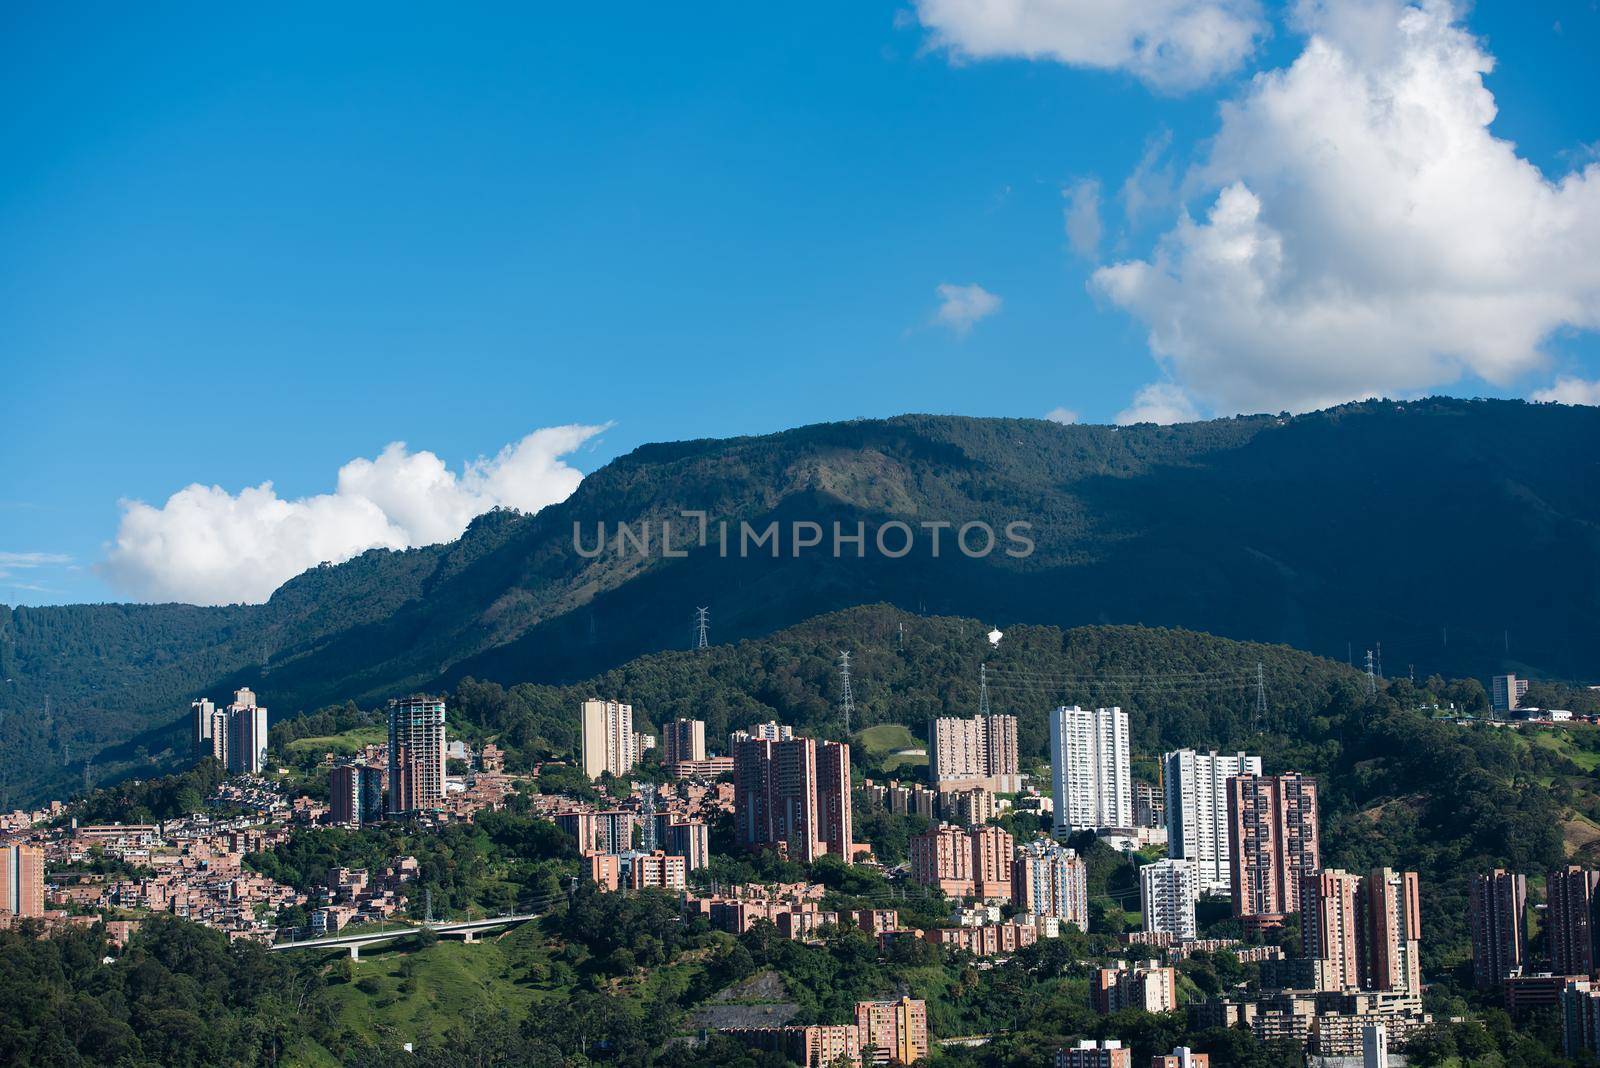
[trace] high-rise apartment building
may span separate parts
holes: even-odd
[[[1565,870],[1550,873],[1547,881],[1545,926],[1553,972],[1558,975],[1593,975],[1600,957],[1596,945],[1600,938],[1600,918],[1595,914],[1600,906],[1600,872],[1569,865]]]
[[[701,720],[676,719],[663,727],[663,759],[668,766],[685,761],[703,761],[707,759],[705,735],[705,722]]]
[[[933,717],[929,722],[929,773],[934,789],[949,791],[981,787],[997,793],[1012,793],[1021,789],[1016,717],[1011,715],[988,715],[969,718]]]
[[[1301,892],[1302,942],[1303,956],[1313,962],[1318,990],[1356,990],[1360,985],[1359,880],[1357,876],[1338,869],[1325,869],[1305,876]]]
[[[1179,1007],[1176,994],[1176,968],[1161,966],[1156,959],[1130,966],[1125,962],[1118,962],[1117,966],[1096,969],[1091,979],[1092,1002],[1097,1012],[1106,1015],[1130,1008],[1151,1013],[1175,1012]]]
[[[1169,858],[1193,861],[1201,893],[1222,893],[1231,889],[1227,780],[1240,775],[1261,775],[1261,758],[1240,753],[1225,755],[1185,749],[1164,754],[1163,761]]]
[[[374,823],[383,818],[383,769],[369,765],[348,763],[338,765],[331,769],[329,778],[330,810],[329,818],[333,824],[346,826],[362,826]]]
[[[1512,674],[1491,677],[1491,698],[1493,711],[1500,713],[1507,713],[1519,709],[1521,700],[1525,696],[1529,686],[1529,681]]]
[[[581,704],[581,758],[584,772],[592,781],[604,774],[623,777],[635,766],[638,753],[633,725],[633,710],[631,704],[589,698]]]
[[[794,737],[787,741],[745,740],[735,746],[735,839],[741,847],[783,846],[791,859],[808,862],[830,852],[849,861],[854,853],[849,747],[843,743]]]
[[[855,1011],[862,1060],[868,1064],[912,1064],[926,1059],[929,1054],[929,1040],[925,1000],[903,996],[894,1000],[856,1002]]]
[[[1474,985],[1482,989],[1493,988],[1524,967],[1527,955],[1526,910],[1526,876],[1496,868],[1492,873],[1474,875],[1468,902],[1469,918],[1473,948]]]
[[[1020,911],[1059,919],[1073,924],[1085,932],[1088,926],[1086,865],[1076,852],[1048,839],[1039,838],[1017,848],[1012,870],[1012,901]]]
[[[1151,1062],[1151,1068],[1212,1068],[1208,1054],[1195,1052],[1189,1047],[1175,1047],[1170,1054],[1154,1056]]]
[[[1053,786],[1054,824],[1057,837],[1063,838],[1077,831],[1133,827],[1131,767],[1128,716],[1119,707],[1090,709],[1063,706],[1051,711],[1049,719]]]
[[[1158,829],[1165,827],[1165,806],[1163,793],[1158,787],[1148,783],[1136,782],[1134,786],[1133,801],[1133,818],[1134,826],[1140,828]]]
[[[1169,858],[1139,867],[1141,908],[1143,917],[1143,930],[1149,933],[1167,934],[1177,941],[1193,941],[1197,935],[1196,912],[1199,890],[1194,864],[1186,860]]]
[[[661,848],[668,855],[684,857],[688,871],[692,872],[710,865],[709,826],[702,820],[682,820],[665,813],[657,815],[657,838]]]
[[[793,727],[770,721],[731,732],[729,738],[729,752],[732,753],[739,743],[752,740],[785,741],[794,739]]]
[[[1289,914],[1300,912],[1300,890],[1304,876],[1320,868],[1317,783],[1309,777],[1293,773],[1273,776],[1241,775],[1227,780],[1227,798],[1230,833],[1230,878],[1234,915],[1245,920],[1247,928],[1259,930],[1281,925]]]
[[[1000,827],[984,826],[969,831],[968,835],[972,843],[973,857],[974,895],[982,900],[999,901],[1010,901],[1012,896],[1014,840],[1012,835]]]
[[[329,819],[332,824],[343,826],[356,826],[360,824],[361,802],[361,781],[358,768],[354,765],[344,764],[333,767],[329,774]]]
[[[911,838],[908,847],[911,878],[920,885],[937,888],[948,897],[968,897],[974,893],[973,854],[970,837],[960,826],[941,823]]]
[[[268,736],[268,714],[266,708],[258,706],[256,696],[249,688],[242,688],[236,692],[234,702],[227,708],[226,729],[226,763],[230,772],[242,774],[259,774],[264,770]]]
[[[21,918],[35,918],[44,916],[44,882],[45,860],[43,849],[33,845],[17,844],[13,845],[0,845],[0,911]]]
[[[196,760],[210,758],[227,765],[227,708],[219,709],[210,699],[199,699],[191,703],[191,729],[193,753]]]
[[[998,827],[983,827],[969,830],[942,822],[910,840],[911,877],[919,884],[937,888],[950,897],[977,897],[985,900],[1006,901],[1012,897],[1014,840],[1009,833]]]
[[[1421,995],[1420,953],[1421,927],[1418,873],[1379,868],[1372,870],[1361,886],[1362,933],[1360,937],[1363,987],[1369,990]]]
[[[395,815],[410,815],[441,808],[445,791],[446,762],[445,731],[446,710],[443,698],[420,695],[413,695],[390,701],[388,707],[388,759],[389,811]]]

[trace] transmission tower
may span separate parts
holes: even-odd
[[[646,853],[652,853],[657,848],[656,833],[656,791],[653,783],[648,783],[644,785],[644,793],[641,806],[641,848]]]
[[[696,608],[694,649],[701,650],[708,648],[709,608],[704,606]]]
[[[850,665],[850,652],[841,649],[840,654],[841,706],[844,720],[845,736],[849,736],[851,718],[854,711],[854,702],[851,684]]]
[[[897,623],[897,648],[903,651],[904,645],[904,627],[903,622]]]
[[[980,696],[979,715],[985,717],[990,716],[990,702],[987,681],[986,664],[980,664]]]
[[[1365,657],[1367,687],[1369,696],[1375,696],[1376,690],[1376,679],[1374,655],[1372,650],[1367,650]]]
[[[1262,662],[1258,661],[1256,665],[1256,714],[1258,726],[1264,727],[1267,719],[1267,706],[1264,682],[1264,668]]]

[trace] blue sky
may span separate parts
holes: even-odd
[[[1034,55],[987,33],[979,0],[818,2],[801,5],[502,5],[398,20],[392,5],[90,7],[13,5],[0,14],[0,407],[0,603],[163,598],[233,600],[230,577],[185,586],[150,544],[172,534],[163,502],[192,482],[236,493],[269,480],[283,502],[332,492],[339,467],[399,440],[456,470],[542,427],[606,425],[556,461],[584,472],[645,441],[765,432],[808,422],[919,411],[1040,417],[1060,407],[1094,423],[1130,418],[1136,395],[1154,383],[1177,415],[1304,407],[1369,392],[1533,395],[1568,381],[1561,399],[1589,399],[1600,365],[1592,324],[1600,288],[1567,264],[1569,240],[1592,234],[1600,179],[1555,197],[1463,148],[1464,219],[1504,202],[1541,220],[1526,228],[1515,217],[1479,242],[1542,248],[1518,277],[1440,279],[1453,256],[1426,257],[1371,290],[1440,295],[1378,313],[1407,327],[1373,346],[1375,371],[1342,365],[1372,332],[1373,297],[1313,315],[1305,293],[1216,322],[1207,307],[1236,280],[1202,273],[1203,245],[1177,236],[1185,207],[1202,225],[1235,181],[1290,250],[1296,280],[1325,275],[1316,300],[1345,301],[1369,258],[1307,220],[1344,202],[1301,197],[1308,165],[1280,157],[1251,78],[1295,65],[1318,32],[1362,55],[1353,30],[1241,0],[1213,1],[1246,22],[1248,49],[1224,71],[1176,86],[1158,67],[1078,52],[1070,17],[1056,55]],[[1552,183],[1588,164],[1600,139],[1600,13],[1587,2],[1495,5],[1439,18],[1429,33],[1459,51],[1443,24],[1468,31],[1496,66],[1482,81],[1498,111],[1490,130]],[[1460,297],[1510,300],[1501,319],[1517,319],[1528,277],[1579,276],[1538,296],[1534,335],[1479,348],[1449,325]],[[939,319],[939,286],[979,286],[993,310],[970,323]],[[1074,247],[1063,214],[1073,195],[1094,189],[1099,241]],[[152,505],[143,540],[107,569],[127,499]],[[1172,280],[1098,272],[1123,262],[1153,264],[1164,241],[1180,261]],[[1224,103],[1244,111],[1235,148],[1216,149]],[[1386,379],[1395,346],[1415,348],[1424,367]],[[1385,193],[1386,173],[1373,173],[1373,202],[1398,202],[1438,184]],[[1409,245],[1374,209],[1373,240]],[[1145,206],[1131,210],[1123,186],[1140,174]],[[1305,362],[1278,370],[1277,336]],[[241,553],[282,534],[249,530]],[[1306,72],[1304,91],[1337,92]]]

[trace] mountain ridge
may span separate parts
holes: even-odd
[[[84,758],[103,752],[102,770],[161,762],[190,696],[252,684],[277,715],[477,677],[510,683],[583,679],[648,651],[688,643],[693,607],[710,603],[714,641],[752,636],[850,605],[882,601],[925,612],[1040,624],[1143,623],[1287,644],[1332,657],[1382,641],[1391,662],[1464,675],[1504,669],[1574,678],[1594,673],[1595,625],[1582,606],[1600,601],[1600,410],[1519,402],[1439,400],[1358,403],[1303,416],[1248,416],[1168,427],[1063,426],[1045,421],[922,415],[802,426],[770,435],[644,444],[590,474],[568,500],[531,515],[496,511],[477,518],[458,541],[397,552],[375,550],[295,576],[259,606],[68,606],[0,612],[0,753],[43,753],[47,759],[4,768],[19,799],[79,778]],[[673,519],[686,509],[737,522],[893,523],[1029,520],[1038,549],[1027,559],[961,557],[728,559],[694,546],[685,558],[582,558],[572,549],[572,527]]]

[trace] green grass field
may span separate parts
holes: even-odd
[[[851,736],[851,744],[864,755],[864,763],[869,763],[879,768],[885,773],[891,773],[902,767],[926,766],[928,761],[925,753],[902,753],[901,750],[925,749],[925,743],[914,735],[906,726],[899,724],[880,724],[857,732]]]
[[[422,950],[410,940],[362,950],[361,960],[353,962],[353,981],[332,983],[327,997],[341,1026],[362,1034],[383,1036],[397,1045],[443,1034],[450,1025],[504,1009],[519,1017],[539,998],[548,960],[539,926],[529,923],[502,936],[467,945],[456,939],[444,939]],[[313,1046],[296,1050],[290,1063],[306,1068],[336,1063],[323,1048]],[[332,951],[327,954],[328,968],[339,969],[344,954]]]
[[[451,1026],[505,1011],[515,1020],[525,1016],[532,1007],[545,1004],[555,1011],[569,999],[577,977],[539,923],[530,923],[471,945],[447,938],[423,949],[411,938],[364,950],[360,960],[353,962],[351,982],[333,981],[326,994],[340,1027],[359,1034],[378,1036],[397,1047],[444,1035]],[[686,955],[670,966],[643,972],[619,984],[632,996],[644,1000],[661,995],[680,996],[705,970],[699,955]],[[339,1063],[326,1048],[308,1043],[290,1051],[284,1063],[292,1068],[318,1068]],[[345,967],[345,953],[328,951],[323,966],[336,974]]]
[[[1535,745],[1549,749],[1570,760],[1586,771],[1592,772],[1600,767],[1600,752],[1586,747],[1594,742],[1594,734],[1599,728],[1579,726],[1552,728],[1529,728],[1521,732]]]
[[[353,753],[369,744],[380,744],[387,741],[387,732],[384,726],[359,727],[337,735],[305,737],[288,743],[286,749],[291,754],[309,752],[317,753],[332,752],[343,754]]]
[[[880,724],[854,733],[851,737],[851,744],[862,748],[870,756],[886,756],[898,750],[924,747],[924,743],[915,737],[907,726],[899,724]]]

